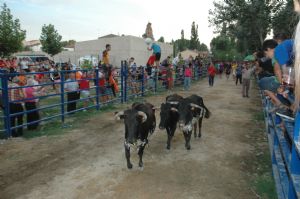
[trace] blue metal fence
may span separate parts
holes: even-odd
[[[276,184],[276,188],[279,199],[300,199],[300,134],[300,112],[296,116],[295,121],[291,121],[280,117],[275,114],[273,110],[273,105],[270,100],[266,98],[263,94],[261,94],[264,111],[265,121],[267,133],[271,155],[273,174],[274,179]],[[284,124],[284,128],[281,127],[280,124]]]
[[[9,73],[4,70],[0,70],[1,85],[0,89],[1,91],[2,113],[1,118],[3,122],[0,126],[0,132],[4,133],[5,137],[12,137],[12,131],[31,125],[54,119],[60,119],[62,124],[64,125],[66,117],[74,113],[88,109],[94,109],[99,110],[105,105],[113,103],[124,103],[135,98],[144,96],[149,93],[156,93],[167,90],[167,86],[165,77],[161,76],[159,70],[150,76],[142,68],[141,72],[137,78],[132,78],[128,70],[128,66],[126,61],[122,61],[119,74],[116,76],[117,80],[116,80],[119,90],[114,97],[111,89],[107,83],[104,87],[100,85],[101,78],[99,76],[100,69],[82,70],[73,70],[75,71],[65,70],[59,71],[60,77],[60,81],[51,82],[49,77],[52,72],[39,72],[19,74],[20,73]],[[68,101],[68,94],[72,92],[64,90],[67,83],[80,82],[78,79],[72,80],[66,80],[70,73],[75,73],[80,71],[92,75],[85,79],[91,82],[90,91],[90,96]],[[10,100],[9,93],[16,89],[23,89],[31,87],[39,88],[46,87],[51,88],[53,85],[60,88],[49,92],[49,93],[31,98],[25,98],[21,100]],[[13,77],[17,77],[21,75],[28,77],[29,76],[39,75],[41,74],[46,76],[45,81],[35,86],[19,86],[13,87],[9,86],[10,81]],[[24,122],[20,124],[13,125],[11,120],[18,116],[22,117],[26,115],[28,120],[28,114],[33,113],[34,112],[44,113],[43,117],[31,122]],[[94,104],[89,104],[85,107],[80,107],[70,111],[66,111],[66,106],[74,102],[77,103],[82,103],[88,100],[94,100]],[[200,69],[194,69],[194,74],[193,79],[198,80],[207,75],[207,70],[205,66]],[[29,100],[34,100],[39,101],[39,105],[35,108],[31,110],[26,110],[23,103]],[[183,78],[182,73],[176,73],[174,81],[174,85],[181,86],[183,83]],[[22,104],[23,110],[18,112],[14,113],[10,109],[12,103],[17,103]],[[77,92],[81,92],[81,90],[77,90]]]

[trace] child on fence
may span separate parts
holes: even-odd
[[[88,106],[88,101],[93,102],[94,105],[96,105],[94,98],[89,98],[91,97],[90,94],[90,81],[89,83],[87,72],[84,72],[82,75],[81,80],[79,82],[79,87],[82,98],[86,100],[83,101],[84,108],[87,108]],[[86,109],[83,110],[86,111]]]

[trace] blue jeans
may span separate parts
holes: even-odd
[[[280,84],[277,80],[278,79],[274,76],[270,76],[272,77],[265,77],[261,79],[260,79],[258,83],[261,90],[267,90],[272,92],[277,93],[277,89],[279,88]]]
[[[209,75],[209,86],[213,86],[214,84],[214,76]]]
[[[184,88],[185,90],[189,90],[191,82],[191,77],[185,77],[184,80]]]

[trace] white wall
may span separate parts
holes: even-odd
[[[70,59],[72,63],[78,64],[78,58],[88,55],[92,55],[97,57],[101,56],[106,44],[111,44],[112,48],[110,54],[110,59],[111,63],[115,66],[120,66],[122,60],[126,60],[131,57],[134,57],[137,65],[145,65],[148,59],[152,52],[147,50],[147,46],[145,43],[143,38],[136,37],[132,36],[121,36],[119,37],[106,38],[102,38],[95,40],[85,41],[76,43],[74,52],[63,52],[55,56],[54,59],[56,61],[62,61],[64,62]],[[162,49],[162,54],[161,61],[167,57],[168,55],[172,55],[173,51],[173,46],[168,44],[160,43],[158,42]]]

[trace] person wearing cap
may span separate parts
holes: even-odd
[[[18,113],[20,114],[13,116],[10,117],[10,127],[12,128],[16,126],[16,122],[17,122],[17,126],[21,126],[21,127],[16,128],[11,130],[12,134],[12,137],[18,137],[23,135],[23,127],[21,125],[23,125],[23,111],[22,101],[24,98],[24,94],[22,89],[20,88],[19,81],[18,77],[14,77],[11,82],[9,82],[8,88],[9,103],[9,107],[10,115]]]

